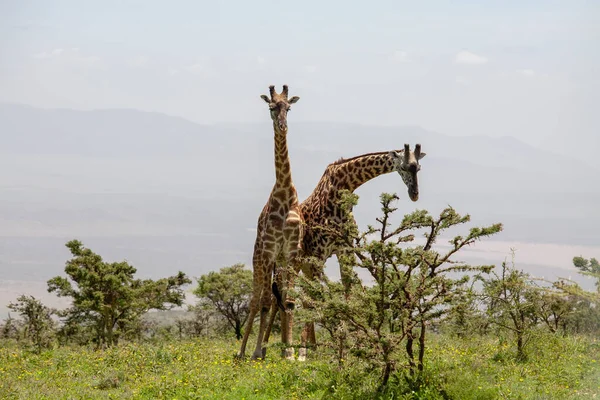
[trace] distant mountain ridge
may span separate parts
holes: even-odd
[[[0,103],[0,123],[6,135],[1,136],[5,142],[0,151],[5,152],[22,150],[23,141],[31,138],[40,139],[49,138],[42,131],[52,130],[54,140],[43,142],[54,146],[43,148],[47,153],[64,144],[64,140],[91,138],[120,140],[116,143],[127,146],[142,146],[143,150],[150,151],[152,145],[178,145],[153,149],[160,154],[167,155],[174,150],[176,155],[189,154],[188,143],[199,144],[199,140],[222,133],[233,135],[235,139],[245,142],[262,136],[248,137],[251,133],[262,133],[270,128],[270,124],[249,123],[245,124],[238,123],[214,125],[202,125],[180,117],[176,117],[156,112],[150,112],[131,109],[102,109],[96,110],[44,109],[23,105]],[[563,157],[536,148],[513,137],[461,136],[448,136],[415,126],[392,127],[330,122],[294,122],[290,116],[290,134],[297,141],[296,146],[310,150],[343,152],[350,151],[369,152],[364,149],[365,141],[373,148],[389,145],[391,137],[398,137],[396,148],[400,148],[404,141],[427,140],[437,155],[460,155],[464,158],[471,157],[476,162],[498,161],[504,159],[502,152],[511,151],[510,159],[527,157],[531,152],[547,161],[555,157],[574,163],[577,167],[594,168],[574,158]],[[461,148],[467,144],[477,150],[468,152]],[[113,147],[103,148],[98,149],[110,155]],[[497,157],[489,157],[488,152],[496,153]],[[32,151],[30,142],[27,151]],[[534,162],[529,167],[537,167]],[[335,142],[332,147],[329,139]]]
[[[240,157],[258,162],[272,155],[271,124],[254,124],[200,125],[179,117],[173,117],[158,113],[133,110],[107,110],[77,111],[65,109],[40,109],[27,106],[0,104],[0,154],[69,155],[120,158],[187,157],[206,157],[206,162],[219,162],[219,156]],[[308,168],[314,174],[313,165],[321,172],[328,163],[342,157],[350,157],[366,152],[402,148],[403,143],[421,143],[430,157],[445,163],[445,168],[462,170],[479,165],[489,172],[491,178],[480,182],[501,180],[508,185],[512,179],[523,185],[525,180],[541,180],[535,184],[540,188],[588,192],[577,180],[593,179],[599,173],[594,168],[574,158],[562,157],[533,147],[512,137],[496,138],[482,136],[452,137],[414,127],[375,127],[353,124],[294,122],[290,115],[289,145],[294,171],[302,171]],[[513,171],[512,178],[508,172],[498,172],[495,168],[507,168]],[[310,165],[306,166],[305,159],[311,160]],[[456,170],[456,177],[461,179],[461,174]]]

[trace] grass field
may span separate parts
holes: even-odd
[[[388,392],[376,396],[378,371],[369,371],[358,361],[348,359],[340,370],[329,356],[310,353],[310,360],[303,363],[280,360],[277,348],[272,348],[264,362],[236,362],[233,357],[238,348],[238,342],[212,339],[158,343],[127,343],[111,349],[99,351],[78,347],[49,350],[39,355],[21,349],[13,343],[3,342],[0,351],[0,399],[113,399],[128,398],[151,399],[308,399],[326,398],[349,399],[505,399],[600,399],[600,339],[543,335],[531,342],[528,362],[515,362],[511,348],[492,337],[461,340],[433,335],[426,357],[427,367],[421,387],[409,387],[399,374],[395,377]]]

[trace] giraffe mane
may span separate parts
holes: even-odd
[[[336,161],[328,165],[339,165],[344,163],[353,161],[359,158],[360,158],[373,155],[380,155],[389,153],[389,151],[382,151],[380,152],[375,152],[362,154],[354,157],[348,158],[344,158],[342,157]],[[396,150],[394,151],[401,152],[405,152],[403,151],[405,150],[401,149],[400,150]]]

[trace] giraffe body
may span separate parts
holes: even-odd
[[[260,320],[255,351],[252,356],[253,359],[265,357],[262,343],[266,325],[266,320],[272,300],[272,280],[274,273],[279,283],[278,290],[285,289],[284,283],[292,284],[293,280],[286,277],[285,272],[288,266],[292,266],[300,251],[302,236],[302,221],[296,189],[293,183],[287,144],[287,114],[292,104],[299,100],[298,96],[288,99],[288,89],[285,84],[281,94],[276,93],[273,86],[269,86],[271,97],[261,96],[269,105],[274,128],[275,156],[275,183],[269,197],[258,218],[257,231],[253,255],[253,291],[247,325],[242,341],[239,357],[243,358],[256,313],[260,310]],[[281,298],[285,296],[285,291],[281,294],[275,293],[278,306],[284,309],[283,318],[291,324],[291,316],[292,302],[282,303]],[[287,343],[291,344],[291,332],[286,337]],[[291,350],[285,349],[288,354]]]

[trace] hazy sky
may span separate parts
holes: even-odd
[[[600,1],[368,1],[190,1],[52,1],[0,0],[0,100],[47,107],[92,108],[133,108],[168,113],[204,123],[264,121],[269,117],[259,95],[266,92],[268,84],[289,84],[291,93],[301,97],[289,120],[329,120],[391,125],[416,125],[454,135],[511,135],[538,146],[585,157],[599,167],[595,154],[600,148],[599,96],[600,82]]]

